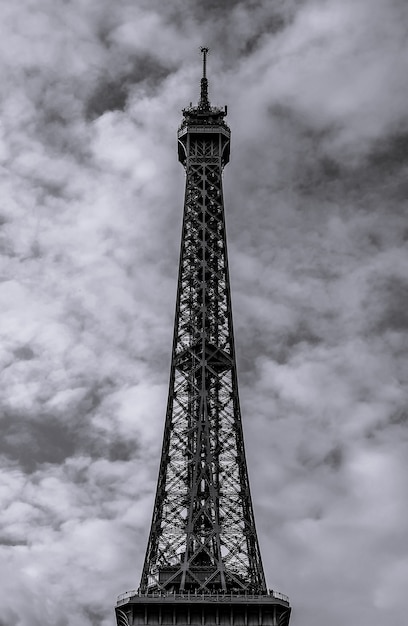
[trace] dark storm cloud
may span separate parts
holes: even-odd
[[[408,282],[405,277],[401,278],[397,276],[382,277],[375,273],[371,278],[370,285],[371,289],[364,304],[377,314],[377,319],[373,320],[373,326],[372,331],[376,333],[383,333],[389,331],[406,332],[408,329]]]
[[[401,132],[397,134],[391,134],[387,140],[379,142],[372,151],[369,156],[369,160],[373,166],[381,170],[381,173],[386,175],[393,174],[401,168],[407,165],[408,161],[408,132]]]
[[[98,117],[107,111],[124,110],[129,96],[129,90],[142,87],[148,93],[157,88],[160,84],[171,72],[169,68],[161,63],[153,57],[148,55],[140,55],[131,61],[131,65],[125,75],[117,72],[114,80],[100,79],[93,93],[89,98],[86,109],[86,115],[91,119]]]
[[[124,110],[128,96],[126,87],[121,80],[118,84],[108,82],[100,85],[96,88],[95,92],[88,101],[87,111],[87,115],[90,119],[101,116],[105,111]]]
[[[12,461],[17,461],[24,471],[30,473],[41,463],[61,463],[75,452],[78,433],[69,432],[69,428],[63,424],[53,421],[51,417],[44,418],[37,423],[25,422],[21,414],[5,414],[2,418],[2,440],[0,446],[0,453]]]

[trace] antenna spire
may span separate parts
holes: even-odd
[[[206,69],[207,55],[209,51],[208,47],[202,47],[200,48],[203,58],[203,75],[201,79],[201,91],[200,95],[199,108],[206,110],[210,109],[210,103],[208,97],[208,81],[206,75]]]

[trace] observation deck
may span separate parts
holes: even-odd
[[[289,606],[289,597],[282,593],[274,590],[268,590],[268,594],[261,594],[218,592],[211,593],[205,592],[187,592],[183,593],[177,592],[143,592],[139,590],[131,590],[119,595],[117,599],[117,606],[121,606],[135,600],[138,597],[141,601],[152,602],[156,603],[158,599],[166,603],[179,602],[192,602],[196,603],[211,602],[229,603],[233,602],[246,603],[252,600],[266,602],[271,604],[278,603],[284,605]]]
[[[135,590],[120,594],[117,601],[116,610],[119,625],[146,626],[279,626],[288,626],[291,610],[288,597],[281,593],[271,590],[266,594],[234,593],[187,592],[183,593],[155,592],[146,593]]]

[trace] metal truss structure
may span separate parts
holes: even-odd
[[[199,106],[184,110],[184,120],[178,134],[179,157],[186,170],[186,188],[169,396],[158,485],[151,530],[141,585],[141,589],[214,590],[230,590],[234,588],[254,592],[266,592],[266,586],[256,533],[247,474],[238,393],[230,294],[222,185],[222,171],[229,158],[230,130],[224,121],[225,111],[211,107],[208,101],[206,76],[204,72]]]
[[[169,392],[159,475],[149,539],[139,591],[123,595],[118,603],[117,614],[118,624],[125,623],[127,598],[131,598],[134,623],[155,623],[156,617],[137,617],[143,604],[146,616],[153,614],[150,602],[154,595],[178,597],[181,603],[192,594],[207,594],[211,597],[221,594],[263,596],[266,614],[271,601],[275,612],[271,624],[288,626],[290,609],[286,596],[268,595],[255,526],[245,455],[239,402],[230,291],[222,182],[223,167],[229,162],[230,130],[224,120],[227,110],[210,106],[206,73],[207,48],[203,48],[203,72],[199,104],[183,110],[183,121],[178,133],[178,157],[186,171],[186,187]],[[174,624],[183,622],[179,608],[169,621]],[[208,609],[204,609],[198,623],[207,623]]]

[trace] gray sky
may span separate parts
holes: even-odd
[[[408,145],[408,6],[405,0],[251,0],[218,2],[138,0],[2,0],[0,11],[1,100],[0,105],[0,349],[1,379],[0,410],[0,626],[106,626],[114,624],[113,609],[117,594],[138,586],[147,537],[159,459],[168,381],[185,174],[177,161],[175,137],[183,106],[199,98],[200,44],[209,45],[210,98],[215,105],[228,104],[233,153],[224,178],[236,338],[246,445],[258,530],[269,587],[288,593],[294,608],[291,626],[343,626],[348,619],[361,626],[377,623],[405,626],[408,571],[407,427],[408,227],[406,216]]]

